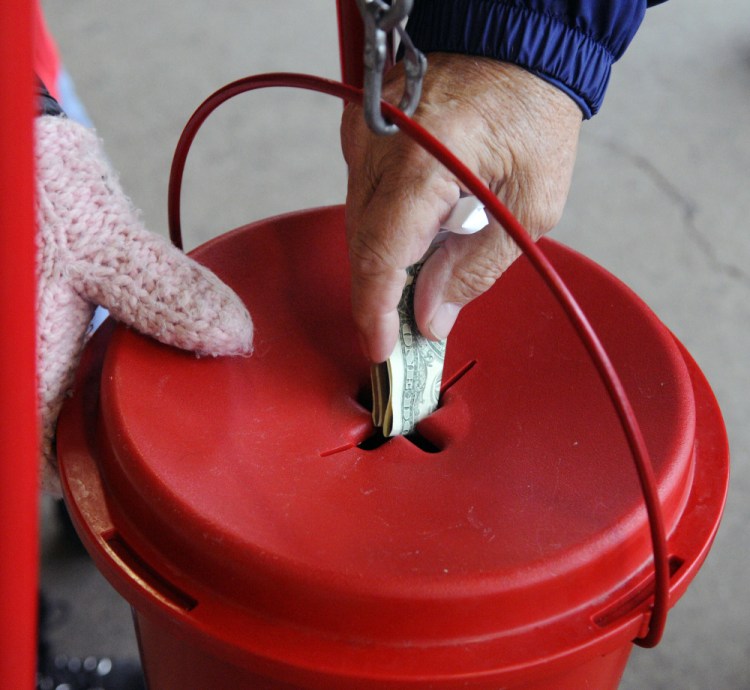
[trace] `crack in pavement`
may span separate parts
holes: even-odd
[[[710,265],[727,278],[750,286],[750,274],[740,266],[724,260],[720,257],[714,244],[702,231],[697,221],[698,206],[680,191],[678,187],[644,155],[635,152],[612,140],[593,137],[596,143],[627,159],[640,171],[645,174],[664,195],[677,206],[681,214],[687,239],[697,246]]]

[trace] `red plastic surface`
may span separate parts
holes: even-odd
[[[31,43],[32,29],[31,2],[21,1],[4,4],[0,14],[0,200],[0,363],[0,678],[5,688],[29,688],[33,686],[35,673],[38,564],[38,442],[35,375],[35,257],[33,187],[33,80]]]
[[[100,389],[95,358],[84,368],[77,396],[65,411],[58,438],[64,478],[77,520],[102,569],[138,610],[173,621],[178,635],[195,635],[218,657],[310,687],[422,687],[450,687],[460,679],[521,684],[619,648],[644,631],[651,546],[641,492],[620,424],[588,355],[560,308],[523,258],[487,294],[465,309],[448,345],[445,380],[449,383],[440,410],[419,426],[419,439],[396,438],[374,448],[367,405],[368,367],[360,356],[351,322],[342,208],[331,208],[280,217],[230,233],[205,246],[196,254],[241,294],[256,322],[256,353],[249,359],[200,360],[120,329],[108,347]],[[589,260],[551,241],[543,245],[599,333],[631,397],[652,456],[673,551],[673,598],[680,594],[704,558],[717,527],[726,489],[727,449],[720,414],[703,378],[663,325],[631,291]],[[87,420],[95,418],[100,393],[99,431],[86,430]]]
[[[144,657],[144,669],[149,681],[149,687],[155,690],[171,690],[175,688],[191,690],[203,690],[217,687],[235,690],[298,690],[300,685],[277,680],[251,672],[240,666],[226,663],[210,654],[205,647],[183,639],[161,621],[138,615],[137,624],[141,645],[149,651]],[[624,645],[604,655],[597,655],[575,666],[561,670],[546,678],[523,681],[512,686],[513,690],[616,690],[630,654],[631,645]],[[508,686],[489,685],[484,681],[461,683],[452,687],[469,688],[491,688],[495,690],[505,690]],[[329,685],[324,681],[316,687],[325,688],[342,687],[348,690],[358,690],[364,686],[357,682],[341,685],[334,680]],[[201,663],[189,664],[185,659],[199,659]],[[392,687],[402,690],[407,686],[397,683]],[[437,687],[430,684],[429,688]]]

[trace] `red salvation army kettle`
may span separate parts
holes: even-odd
[[[707,555],[722,513],[728,480],[728,446],[720,410],[706,380],[683,346],[631,290],[588,258],[548,238],[531,245],[490,291],[465,308],[448,344],[440,408],[409,437],[379,438],[373,434],[369,405],[369,368],[360,353],[350,313],[348,268],[342,207],[328,207],[272,218],[226,233],[192,252],[241,295],[256,325],[255,353],[249,358],[199,359],[109,323],[92,338],[58,428],[58,452],[63,484],[72,519],[98,567],[132,607],[149,690],[260,689],[414,689],[612,690],[617,687],[634,641],[658,642],[667,609],[678,601]],[[221,101],[243,90],[282,83],[358,98],[344,86],[300,75],[264,75],[229,85],[186,130],[187,146],[207,114]],[[498,203],[457,162],[396,111],[388,116],[442,159],[495,215]],[[178,159],[177,188],[187,150]],[[639,457],[644,443],[651,461]]]

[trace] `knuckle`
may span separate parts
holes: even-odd
[[[530,223],[530,227],[535,236],[539,236],[545,234],[554,228],[559,222],[562,216],[562,210],[549,203],[541,204],[533,215]]]
[[[562,217],[566,198],[566,189],[562,190],[555,184],[537,176],[524,176],[523,179],[514,180],[514,185],[506,184],[502,193],[509,208],[516,216],[521,224],[533,237],[537,238],[553,229],[560,221]]]
[[[547,195],[541,198],[537,204],[535,227],[538,235],[545,234],[554,228],[561,220],[563,213],[565,201],[565,196],[559,194],[557,190],[550,190]]]
[[[374,241],[370,235],[361,232],[351,235],[349,242],[349,260],[354,280],[361,282],[375,279],[393,268],[393,258],[385,247]]]
[[[543,188],[537,192],[535,206],[538,217],[537,226],[541,232],[547,232],[560,222],[562,217],[567,197],[568,185],[561,183],[558,177],[552,176],[547,176],[547,180]]]

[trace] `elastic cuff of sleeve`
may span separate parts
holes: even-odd
[[[417,47],[424,52],[450,52],[487,57],[521,66],[564,91],[577,103],[586,119],[592,117],[600,108],[608,83],[614,56],[600,43],[554,16],[522,7],[489,1],[455,0],[432,0],[416,3],[406,29]]]

